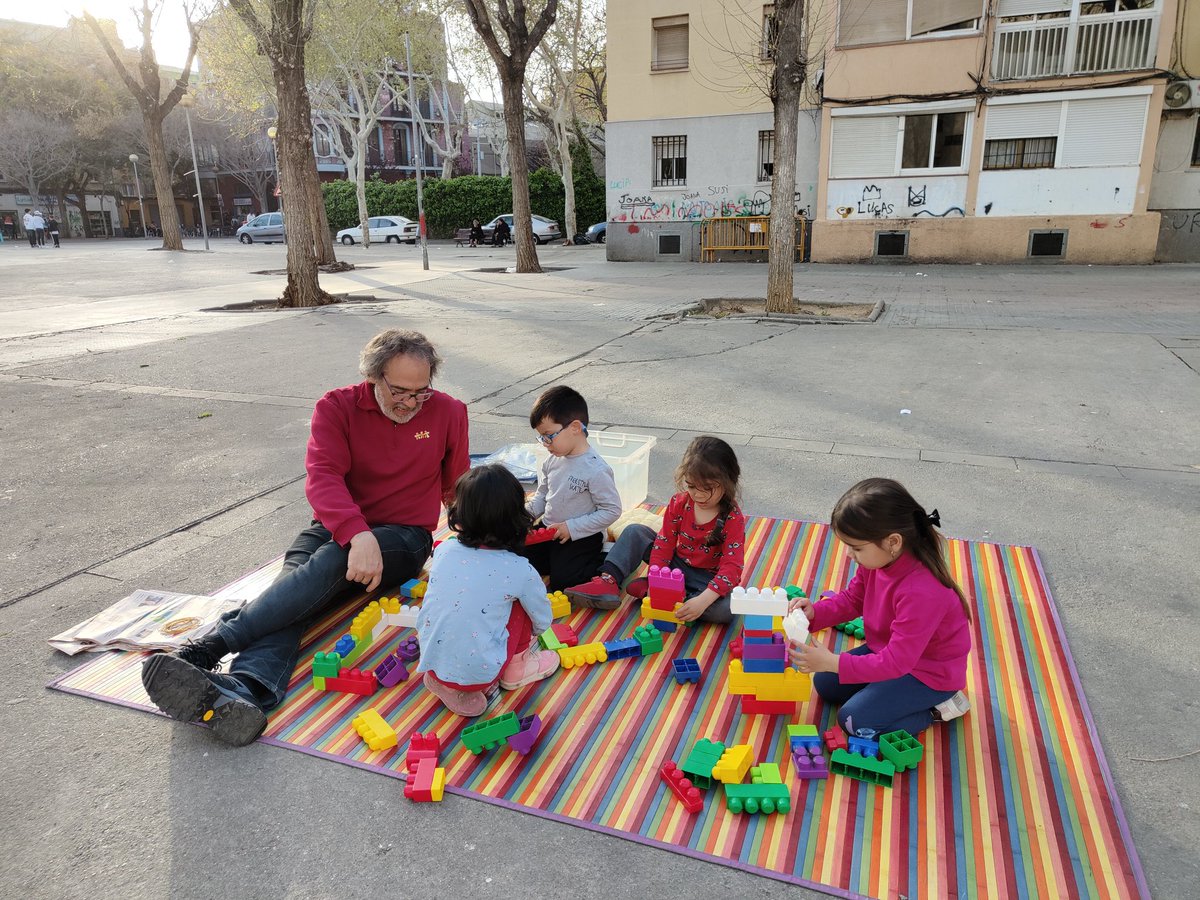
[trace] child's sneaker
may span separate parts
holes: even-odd
[[[640,600],[647,596],[649,588],[648,578],[643,577],[632,580],[626,587],[625,591],[630,597]]]
[[[573,605],[604,610],[616,609],[620,604],[620,588],[611,575],[605,573],[593,578],[585,584],[569,588],[565,592]]]
[[[500,685],[503,689],[511,691],[546,678],[559,668],[560,658],[556,652],[540,649],[539,645],[535,642],[525,651],[517,655],[505,665],[501,672]]]
[[[461,716],[471,718],[479,716],[487,709],[488,701],[485,692],[481,691],[468,692],[453,688],[438,681],[431,672],[426,672],[423,679],[424,687],[438,697],[451,712]]]
[[[944,722],[950,721],[966,714],[970,708],[969,702],[963,691],[958,691],[953,696],[934,707],[937,718]]]

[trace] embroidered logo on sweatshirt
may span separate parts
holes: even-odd
[[[430,431],[423,431],[421,432],[415,433],[414,438],[416,440],[426,439],[430,437]]]

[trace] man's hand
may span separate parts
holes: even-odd
[[[374,591],[379,585],[382,577],[383,563],[381,552],[377,539],[371,531],[367,530],[359,533],[351,539],[346,577],[348,581],[365,584],[368,592]]]
[[[566,523],[559,523],[549,527],[555,528],[556,536],[555,540],[556,540],[560,543],[566,543],[572,540],[569,529]]]

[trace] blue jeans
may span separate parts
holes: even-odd
[[[873,731],[877,735],[902,729],[915,736],[931,725],[933,707],[954,695],[955,691],[939,691],[926,686],[911,674],[882,682],[842,684],[836,673],[820,672],[813,675],[813,684],[817,692],[827,703],[840,704],[837,720],[848,736],[860,730]],[[848,652],[852,655],[867,655],[873,652],[864,644]]]
[[[623,583],[643,562],[649,562],[650,553],[656,534],[655,529],[639,524],[632,524],[627,526],[609,552],[601,569],[612,575],[619,583]],[[669,565],[680,570],[684,573],[685,591],[688,598],[694,597],[707,589],[714,573],[688,564],[674,555]],[[729,595],[717,598],[700,616],[699,621],[726,625],[733,620]]]
[[[235,655],[229,673],[247,689],[238,692],[267,711],[281,704],[297,660],[303,632],[340,598],[363,591],[363,585],[345,580],[349,551],[335,542],[327,529],[316,522],[300,533],[285,555],[282,574],[258,597],[241,608],[223,615],[216,631]],[[432,537],[428,530],[416,526],[390,525],[371,528],[380,545],[383,562],[382,586],[395,585],[416,577],[431,553]]]

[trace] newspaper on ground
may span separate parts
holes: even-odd
[[[89,619],[49,639],[48,644],[69,655],[110,650],[154,651],[179,649],[186,641],[201,637],[213,628],[223,613],[242,606],[246,600],[146,590],[138,590]]]

